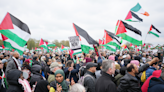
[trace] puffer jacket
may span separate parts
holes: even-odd
[[[137,76],[133,76],[128,73],[126,73],[120,80],[120,84],[117,89],[118,91],[119,92],[140,92],[141,91],[140,84],[140,77]],[[143,72],[145,70],[149,67],[149,64],[146,64],[142,66],[138,69],[139,73]]]

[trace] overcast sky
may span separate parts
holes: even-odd
[[[141,23],[137,22],[133,23],[129,22],[125,22],[127,23],[138,29],[143,32],[142,33],[142,39],[144,40],[147,32],[148,32],[151,24],[152,24],[158,29],[162,32],[162,33],[159,39],[153,35],[147,35],[146,43],[151,43],[154,45],[160,44],[164,44],[164,31],[163,33],[164,27],[164,1],[162,0],[0,0],[0,20],[2,20],[8,11],[10,13],[22,21],[27,24],[30,29],[31,33],[31,38],[35,38],[35,39],[39,40],[42,38],[47,40],[52,41],[56,39],[61,40],[68,40],[69,35],[70,36],[75,36],[75,31],[74,31],[72,23],[76,24],[88,32],[91,37],[96,40],[100,39],[103,37],[104,33],[104,29],[108,30],[109,31],[114,32],[115,30],[116,23],[118,19],[124,20],[128,13],[130,9],[134,6],[139,2],[143,9],[149,13],[150,15],[149,17],[139,14],[137,15],[144,20]]]

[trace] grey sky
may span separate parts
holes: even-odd
[[[160,38],[158,38],[152,35],[148,35],[146,41],[155,45],[160,44],[164,44],[164,31],[163,33],[164,27],[164,17],[163,19],[164,14],[163,9],[164,11],[164,5],[162,0],[1,0],[0,3],[0,20],[2,20],[7,12],[11,13],[13,15],[21,20],[29,26],[32,35],[30,36],[33,38],[40,40],[40,38],[46,39],[50,41],[52,41],[56,39],[61,40],[68,40],[69,35],[70,36],[74,36],[75,34],[72,23],[76,24],[85,30],[89,33],[91,37],[97,40],[102,38],[104,34],[104,29],[108,30],[109,31],[114,32],[115,30],[116,23],[118,19],[124,20],[129,10],[139,2],[144,10],[148,12],[150,15],[149,17],[143,16],[145,15],[138,14],[143,20],[142,24],[137,22],[138,23],[125,22],[127,23],[138,29],[142,31],[142,39],[144,40],[147,32],[148,32],[151,24],[152,24],[158,29],[162,32],[162,34]]]

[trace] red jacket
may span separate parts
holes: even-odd
[[[142,92],[147,92],[148,91],[149,83],[152,77],[153,78],[154,77],[159,78],[161,74],[162,71],[161,70],[158,70],[154,71],[152,75],[145,81],[141,88]]]

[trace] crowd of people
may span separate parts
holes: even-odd
[[[83,53],[73,56],[73,58],[65,51],[60,53],[56,52],[48,52],[50,53],[42,52],[25,52],[20,56],[18,52],[0,52],[0,92],[163,92],[164,88],[164,80],[163,57],[163,51],[160,52],[160,54],[149,51],[142,51],[142,53],[138,53],[137,51],[121,51],[123,52],[118,51],[114,53],[106,50],[99,50],[99,56],[94,51],[90,50],[88,54]]]

